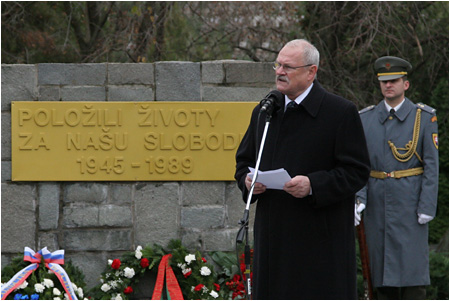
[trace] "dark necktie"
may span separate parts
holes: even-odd
[[[294,101],[290,101],[287,106],[286,109],[286,111],[290,109],[294,109],[298,107],[298,104]]]
[[[391,116],[395,115],[395,111],[396,113],[395,109],[391,108],[390,113],[390,115],[393,115]]]

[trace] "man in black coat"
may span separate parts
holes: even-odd
[[[315,47],[305,40],[295,40],[286,44],[280,52],[274,65],[277,89],[284,94],[284,101],[273,113],[259,169],[263,171],[285,168],[292,179],[285,184],[283,190],[268,189],[256,181],[251,202],[257,201],[254,235],[253,299],[356,299],[356,266],[354,226],[354,195],[368,181],[370,166],[364,133],[358,112],[354,104],[347,100],[326,91],[315,78],[319,63],[319,53]],[[253,111],[249,127],[240,145],[236,155],[237,164],[235,177],[246,201],[251,183],[248,167],[255,167],[265,121],[265,112],[258,118],[260,110],[259,104]],[[290,101],[295,101],[294,108],[285,109]]]

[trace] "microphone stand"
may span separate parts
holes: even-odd
[[[250,272],[251,258],[248,233],[249,215],[249,211],[254,188],[258,175],[259,171],[259,167],[263,151],[268,130],[270,124],[270,120],[272,116],[273,106],[272,106],[267,109],[266,114],[266,121],[261,142],[256,164],[255,168],[255,172],[252,181],[250,190],[248,195],[247,202],[243,217],[239,223],[241,227],[238,232],[236,240],[237,243],[242,243],[245,236],[244,260],[245,258],[245,271],[244,273],[246,282],[244,283],[246,288],[246,299],[251,301],[252,297],[252,289],[251,285]],[[239,261],[237,266],[240,266]]]

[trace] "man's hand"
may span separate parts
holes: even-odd
[[[311,187],[309,178],[305,176],[296,176],[293,178],[288,182],[284,184],[283,190],[297,198],[301,198],[305,197],[309,195],[311,191]]]
[[[266,186],[260,183],[256,182],[254,186],[253,193],[255,195],[260,194],[266,191]],[[252,180],[249,176],[246,176],[245,183],[246,186],[248,191],[250,191]]]

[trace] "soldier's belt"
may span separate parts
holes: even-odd
[[[404,170],[392,171],[393,172],[373,171],[373,169],[370,173],[370,176],[374,178],[381,179],[392,178],[396,178],[396,179],[410,176],[414,176],[418,175],[423,174],[424,170],[423,167],[416,167],[418,168],[413,168]]]

